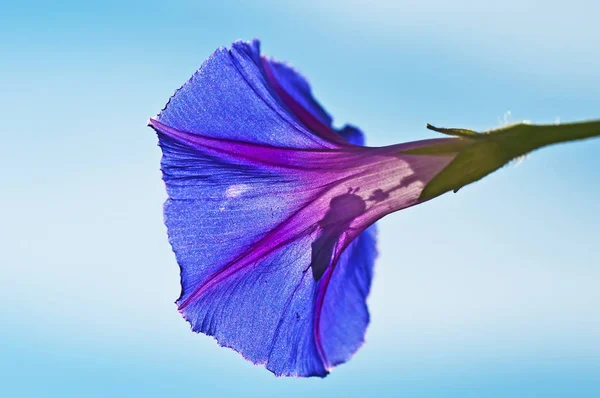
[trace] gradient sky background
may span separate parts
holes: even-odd
[[[369,395],[403,397],[600,397],[600,200],[599,167],[600,139],[544,149],[474,185],[380,221],[380,255],[370,301],[372,320],[365,345],[350,362],[335,369],[327,379],[278,379],[207,337],[191,333],[173,303],[179,293],[179,272],[162,223],[162,203],[166,196],[159,172],[160,153],[155,135],[145,124],[214,49],[238,39],[261,38],[264,52],[291,63],[309,77],[315,93],[340,126],[348,121],[364,129],[372,146],[432,137],[424,123],[476,129],[494,128],[508,121],[556,122],[600,118],[599,3],[594,1],[541,2],[510,0],[491,5],[462,0],[409,2],[348,0],[284,2],[226,0],[174,2],[142,1],[62,2],[10,1],[3,3],[0,20],[0,108],[2,119],[0,266],[0,396],[214,396],[361,397]]]

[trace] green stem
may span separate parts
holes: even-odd
[[[553,125],[539,125],[519,124],[483,133],[478,133],[464,129],[443,129],[427,125],[431,129],[442,133],[460,137],[447,142],[429,147],[403,152],[407,154],[420,155],[447,155],[452,153],[456,154],[455,158],[446,168],[430,181],[422,193],[420,199],[427,200],[440,195],[451,190],[455,192],[464,186],[475,182],[503,166],[512,160],[540,148],[556,144],[596,137],[600,136],[600,120],[587,122]]]
[[[540,148],[551,145],[579,140],[596,137],[600,136],[600,121],[587,122],[553,125],[533,125],[521,124],[509,127],[503,133],[500,129],[497,135],[493,134],[495,138],[503,140],[506,144],[511,146],[517,151],[522,152],[519,156]]]

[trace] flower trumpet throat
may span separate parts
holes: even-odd
[[[254,363],[263,365],[277,376],[326,376],[333,367],[347,361],[362,346],[370,315],[366,303],[370,289],[376,255],[376,221],[387,214],[414,205],[482,178],[514,157],[564,138],[561,133],[529,134],[532,142],[525,145],[516,129],[482,135],[467,130],[437,129],[454,137],[425,140],[378,148],[366,147],[362,132],[354,126],[333,127],[331,116],[317,103],[305,78],[288,65],[261,55],[258,41],[234,43],[230,49],[219,48],[171,98],[163,110],[148,122],[157,134],[162,153],[161,168],[168,196],[164,206],[164,218],[170,242],[180,268],[181,293],[175,304],[194,331],[215,337],[220,345],[232,348]]]

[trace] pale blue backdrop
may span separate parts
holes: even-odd
[[[600,140],[555,147],[534,154],[459,192],[387,217],[380,224],[380,253],[370,303],[372,321],[365,345],[354,358],[324,379],[278,379],[207,337],[191,333],[172,303],[179,293],[178,269],[166,239],[161,210],[165,194],[159,171],[160,150],[146,122],[215,48],[237,39],[261,38],[264,52],[292,63],[308,76],[319,99],[334,116],[337,126],[349,121],[366,130],[370,145],[382,145],[434,136],[424,128],[426,123],[486,130],[513,121],[554,122],[600,118],[599,3],[590,0],[550,1],[507,0],[494,5],[463,0],[409,2],[376,0],[232,1],[3,1],[0,14],[1,213],[0,240],[0,396],[120,396],[219,397],[223,396],[350,397],[600,397],[600,184],[598,180]]]

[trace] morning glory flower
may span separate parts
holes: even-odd
[[[255,364],[263,364],[276,375],[325,376],[335,366],[348,360],[362,345],[369,318],[366,300],[370,289],[376,252],[374,223],[387,214],[412,206],[478,179],[504,164],[487,164],[464,180],[460,166],[469,163],[469,150],[489,142],[469,130],[435,129],[455,137],[426,140],[377,148],[364,146],[363,132],[352,126],[334,129],[330,115],[316,101],[306,80],[289,66],[261,55],[258,41],[234,43],[230,49],[219,48],[174,95],[162,111],[148,123],[157,132],[163,155],[161,165],[168,196],[164,209],[164,218],[181,273],[181,293],[176,305],[193,330],[215,337],[219,344],[233,349]],[[456,169],[461,172],[460,178],[451,173]]]

